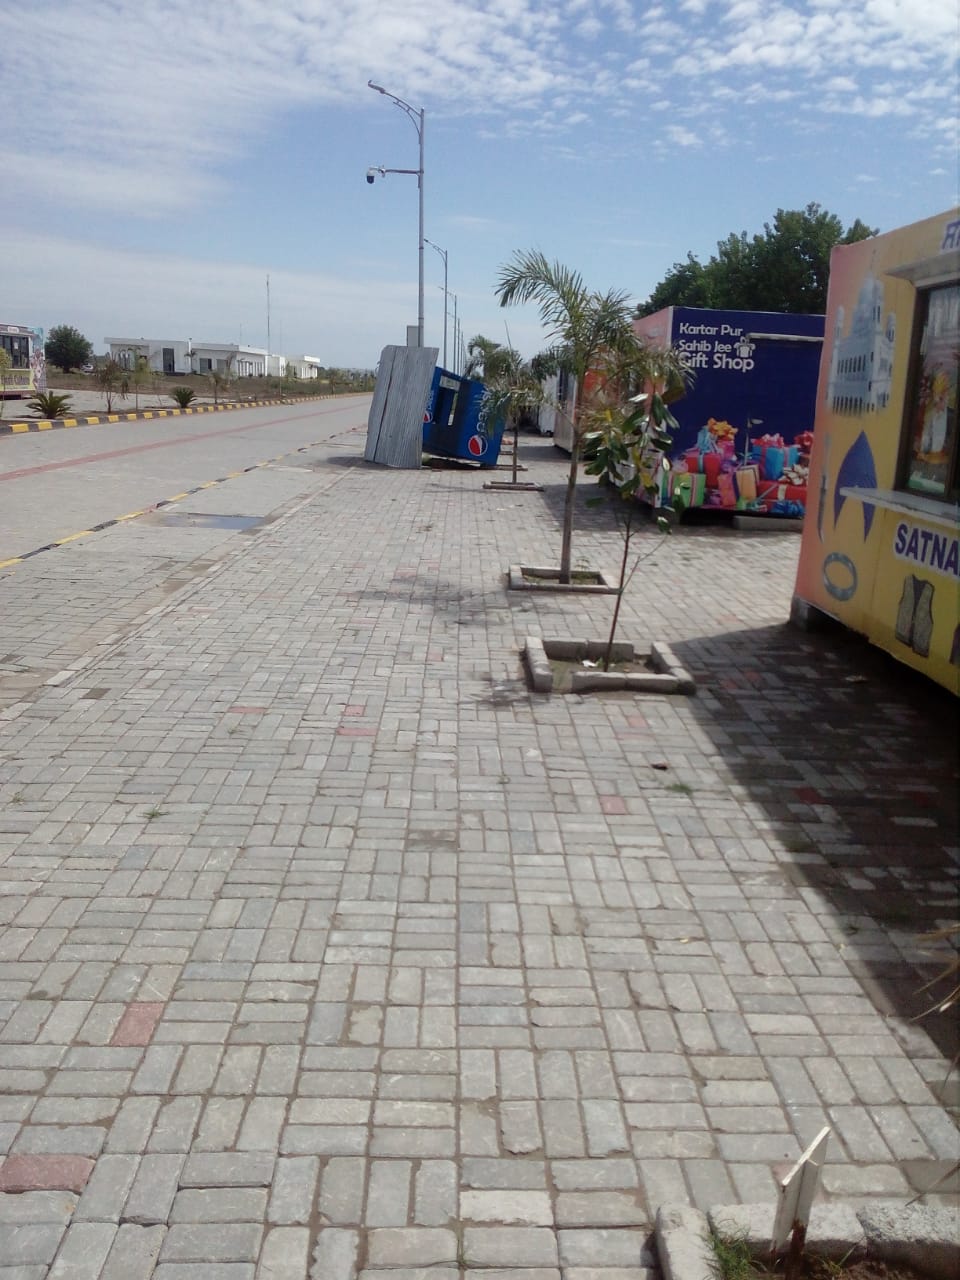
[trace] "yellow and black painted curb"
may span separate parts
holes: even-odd
[[[90,425],[152,420],[274,405],[291,405],[330,397],[322,396],[298,397],[293,400],[278,399],[238,402],[227,402],[215,405],[198,405],[185,408],[158,409],[119,413],[109,413],[60,419],[47,419],[0,422],[0,434],[17,434]]]
[[[318,441],[300,447],[287,453],[276,456],[228,473],[224,476],[201,484],[153,504],[143,509],[112,518],[17,556],[0,560],[0,570],[14,566],[43,553],[90,536],[95,533],[155,512],[195,494],[202,492],[233,479],[317,447],[324,442]]]

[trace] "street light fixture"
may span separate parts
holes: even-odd
[[[447,369],[447,339],[448,317],[448,254],[446,250],[441,248],[429,239],[425,239],[425,243],[434,248],[442,258],[444,267],[444,327],[443,350],[443,367]]]
[[[424,343],[424,149],[425,113],[423,108],[418,109],[368,79],[368,87],[389,98],[409,116],[417,132],[419,147],[419,169],[394,169],[375,166],[368,169],[366,175],[367,182],[371,184],[375,181],[377,175],[384,176],[388,173],[398,173],[415,175],[418,179],[419,208],[418,263],[418,347],[423,347]]]

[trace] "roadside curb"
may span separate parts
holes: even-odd
[[[294,400],[278,399],[237,402],[227,402],[216,405],[198,405],[185,408],[157,409],[118,413],[83,415],[61,419],[46,419],[0,422],[0,434],[18,434],[91,425],[110,424],[213,413],[240,409],[266,407],[273,405],[291,405],[336,397],[319,395],[315,396],[298,397]]]
[[[956,1276],[960,1259],[960,1209],[935,1206],[880,1203],[866,1207],[839,1202],[813,1205],[805,1245],[810,1254],[836,1259],[869,1249],[886,1262],[907,1263],[928,1274],[949,1280]],[[715,1280],[719,1274],[717,1260],[710,1243],[710,1231],[743,1241],[757,1258],[769,1251],[775,1212],[774,1204],[758,1204],[717,1206],[706,1212],[685,1206],[665,1205],[657,1210],[655,1235],[664,1280]]]

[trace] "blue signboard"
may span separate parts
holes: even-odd
[[[664,498],[679,498],[681,504],[796,516],[803,515],[824,324],[824,316],[672,307],[634,322],[639,336],[656,345],[671,345],[682,353],[694,379],[685,396],[669,406],[680,426],[674,434],[671,472],[664,477]]]

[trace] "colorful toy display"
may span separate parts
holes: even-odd
[[[678,422],[670,468],[661,472],[661,501],[672,504],[793,517],[803,516],[807,503],[807,481],[824,321],[822,316],[672,307],[635,321],[637,336],[652,344],[672,345],[683,353],[694,377],[688,392],[670,407]]]

